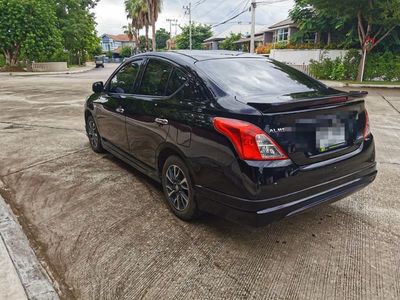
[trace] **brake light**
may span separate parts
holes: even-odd
[[[275,141],[261,129],[253,124],[240,120],[216,117],[213,121],[216,130],[227,137],[233,144],[240,158],[244,160],[254,160],[258,161],[265,160],[284,160],[289,159],[287,155]]]
[[[365,112],[365,122],[364,135],[364,139],[367,139],[370,134],[371,136],[371,131],[370,127],[369,116],[367,110]]]

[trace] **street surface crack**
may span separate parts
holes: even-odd
[[[386,162],[382,161],[384,162],[377,162],[380,164],[384,164],[395,165],[400,166],[400,163],[394,162]]]
[[[84,132],[84,130],[82,130],[70,128],[57,127],[40,125],[30,124],[19,123],[3,121],[0,121],[0,124],[5,124],[17,126],[26,127],[44,128],[54,129],[59,130],[64,130],[73,131]],[[7,128],[5,129],[9,129],[11,128]]]
[[[400,115],[400,110],[397,109],[384,95],[380,94],[379,94],[383,100],[384,99],[397,113],[399,113]]]
[[[47,160],[36,163],[28,166],[19,170],[14,171],[3,175],[0,175],[0,178],[4,178],[8,176],[16,174],[27,170],[38,166],[43,165],[50,162],[75,154],[89,149],[85,148],[81,148],[83,149],[76,150],[67,154],[60,156]]]

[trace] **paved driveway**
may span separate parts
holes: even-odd
[[[400,92],[393,90],[373,90],[367,100],[373,129],[376,137],[379,175],[375,183],[366,189],[344,200],[259,229],[245,228],[208,215],[194,223],[185,223],[178,220],[167,210],[159,185],[109,155],[98,155],[91,151],[83,129],[82,106],[93,81],[106,79],[112,71],[112,65],[83,74],[40,77],[0,77],[0,179],[6,184],[0,190],[17,214],[39,257],[58,283],[64,298],[97,299],[194,299],[345,299],[400,299]]]

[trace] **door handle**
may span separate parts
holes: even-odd
[[[157,118],[156,117],[155,122],[161,125],[168,125],[168,120],[166,119]]]
[[[122,107],[118,107],[117,109],[116,107],[116,112],[121,113],[121,114],[124,113],[124,109]]]

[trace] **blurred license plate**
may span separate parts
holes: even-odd
[[[316,144],[318,152],[324,152],[338,148],[342,146],[346,145],[346,141],[345,126],[344,124],[334,126],[330,127],[322,127],[316,129]]]

